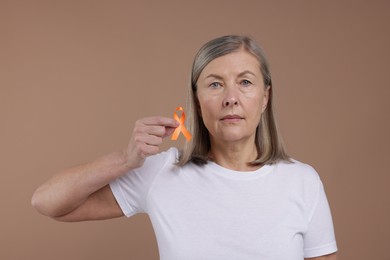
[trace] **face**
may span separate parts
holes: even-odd
[[[255,57],[244,50],[240,50],[220,57],[213,60],[205,67],[201,73],[197,82],[197,95],[199,103],[199,111],[205,125],[209,132],[212,143],[219,142],[232,142],[249,141],[254,143],[257,125],[258,127],[262,113],[267,105],[269,94],[269,87],[264,85],[259,63]]]

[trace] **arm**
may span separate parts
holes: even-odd
[[[337,260],[337,254],[335,253],[333,253],[331,254],[318,257],[310,258],[305,258],[305,260]]]
[[[134,128],[133,133],[127,148],[123,151],[109,154],[89,163],[66,170],[56,175],[38,188],[35,192],[32,198],[32,205],[42,214],[63,221],[75,221],[104,219],[118,217],[123,215],[108,185],[111,181],[119,177],[132,169],[141,167],[146,157],[158,153],[160,144],[162,143],[163,138],[170,135],[179,124],[174,119],[162,117],[152,117],[142,119],[137,121]]]

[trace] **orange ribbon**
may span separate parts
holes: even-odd
[[[187,142],[191,140],[192,136],[190,132],[188,131],[184,125],[185,117],[186,119],[184,111],[182,107],[177,107],[175,112],[174,113],[174,119],[180,123],[180,124],[175,130],[172,135],[171,140],[176,140],[178,137],[181,131],[181,134],[182,132],[185,138],[186,138]],[[182,115],[180,119],[176,113],[176,111],[182,111]]]

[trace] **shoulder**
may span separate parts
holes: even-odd
[[[163,172],[171,171],[177,160],[178,154],[178,150],[175,148],[171,148],[169,149],[148,157],[145,160],[142,166],[138,168],[132,169],[125,174],[120,177],[121,180],[130,183],[151,183],[156,176]]]
[[[282,161],[275,164],[275,170],[284,175],[286,175],[290,177],[297,178],[305,180],[318,181],[319,179],[319,175],[315,169],[310,165],[294,159],[291,159],[291,162]]]
[[[172,147],[155,155],[148,157],[148,159],[152,159],[156,160],[160,159],[164,160],[165,159],[177,160],[179,155],[179,152],[177,148],[176,147]]]
[[[292,192],[305,200],[311,201],[310,203],[317,198],[322,184],[320,176],[317,172],[311,165],[301,162],[297,160],[291,160],[291,162],[283,162],[277,163],[274,167],[275,175],[279,176],[279,181],[286,184],[291,192]]]
[[[142,168],[145,169],[155,168],[156,170],[159,169],[163,168],[165,166],[174,165],[177,161],[179,156],[179,152],[177,148],[173,147],[165,151],[163,151],[157,154],[147,157]]]

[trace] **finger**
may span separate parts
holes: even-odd
[[[138,135],[133,137],[133,141],[131,141],[128,148],[130,152],[128,153],[131,154],[135,154],[141,158],[145,158],[158,152],[159,150],[159,146],[162,142],[162,138],[150,135]]]
[[[168,127],[177,127],[179,126],[179,122],[172,118],[165,117],[159,116],[155,116],[157,117],[148,117],[143,119],[142,122],[145,125],[156,125]]]
[[[135,127],[134,132],[138,135],[152,135],[156,136],[161,137],[165,136],[166,132],[166,127],[162,126],[158,126],[154,125],[148,126],[143,125]]]
[[[168,136],[172,135],[176,128],[177,127],[165,127],[165,133],[162,137],[164,138]]]
[[[157,146],[161,145],[163,140],[162,137],[157,136],[153,135],[141,135],[143,136],[138,136],[136,139],[136,141],[140,143],[144,143],[145,145],[152,146]]]
[[[156,154],[159,150],[159,146],[151,145],[141,142],[135,144],[135,149],[133,150],[137,156],[142,157],[140,158],[144,159],[149,156]]]

